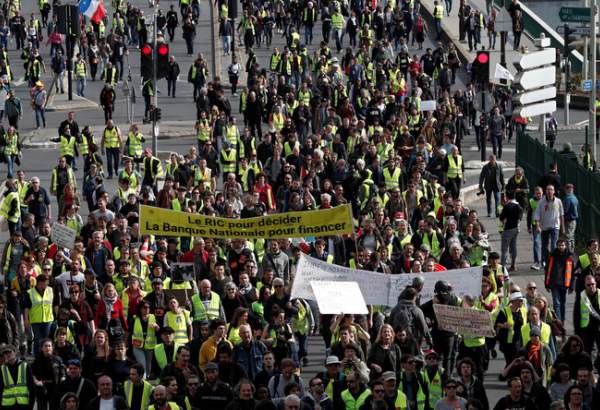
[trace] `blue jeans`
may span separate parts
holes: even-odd
[[[445,0],[446,10],[448,16],[449,16],[452,8],[452,0]]]
[[[502,142],[503,136],[501,135],[491,135],[490,137],[492,145],[493,153],[493,154],[497,156],[497,160],[502,158]]]
[[[33,356],[37,356],[40,350],[42,340],[48,338],[50,329],[52,322],[46,323],[39,323],[31,324],[31,328],[33,332]]]
[[[6,155],[5,153],[4,157],[7,164],[7,178],[11,179],[13,178],[14,166],[13,156],[11,155]]]
[[[83,97],[86,84],[86,78],[84,77],[78,77],[77,80],[77,95]]]
[[[305,26],[305,30],[304,34],[305,40],[305,44],[307,44],[308,45],[312,43],[313,39],[313,27],[311,26]]]
[[[45,112],[45,108],[43,107],[37,107],[36,105],[35,109],[35,113],[36,123],[37,128],[41,128],[40,127],[42,124],[44,128],[46,127]]]
[[[551,252],[556,248],[556,243],[558,239],[559,235],[559,229],[549,229],[541,231],[542,262],[546,263],[550,252]],[[548,249],[548,245],[550,245],[550,251]]]
[[[565,307],[567,291],[563,286],[553,286],[551,290],[552,295],[553,307],[558,319],[564,322],[565,316]]]
[[[224,54],[229,54],[230,50],[230,48],[231,36],[222,36],[222,38],[223,50]]]
[[[500,203],[500,195],[499,191],[495,190],[486,190],[486,199],[487,211],[488,215],[495,215],[497,211],[499,203]],[[492,208],[491,206],[492,200],[491,202],[492,195],[494,196],[495,206],[494,210],[492,212]]]
[[[541,233],[534,229],[533,229],[532,233],[533,247],[533,254],[534,264],[538,264],[539,266],[542,262],[541,253]]]
[[[441,23],[441,19],[434,19],[435,23],[436,34],[438,41],[441,37],[442,30]]]

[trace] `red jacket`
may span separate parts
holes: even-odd
[[[128,330],[127,322],[124,313],[123,305],[121,300],[118,297],[112,309],[111,318],[120,320],[122,328],[126,331]],[[95,324],[97,328],[107,329],[108,325],[106,318],[106,306],[104,300],[101,300],[97,308],[95,319]]]

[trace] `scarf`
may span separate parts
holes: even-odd
[[[105,313],[108,320],[110,321],[111,317],[111,314],[113,310],[114,305],[117,301],[117,297],[115,296],[114,298],[110,298],[105,295],[104,294],[103,299],[103,300],[105,304]]]
[[[540,343],[530,343],[529,348],[527,354],[528,357],[528,361],[531,362],[535,369],[540,369],[541,367],[541,350],[542,344]]]

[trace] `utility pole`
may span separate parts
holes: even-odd
[[[65,7],[67,35],[66,36],[67,60],[67,76],[68,100],[73,101],[72,79],[73,65],[73,44],[72,42],[73,28],[71,24],[72,20],[71,15],[72,8],[76,6],[66,5]]]
[[[589,44],[590,42],[587,36],[583,36],[584,43],[583,50],[583,58],[584,58],[583,62],[582,77],[584,80],[588,78],[588,74],[589,54],[590,50],[589,49]],[[584,3],[584,7],[590,7],[590,0],[585,0]],[[592,19],[592,23],[594,23],[596,19]],[[587,27],[588,24],[583,25]]]
[[[210,5],[210,19],[211,39],[210,44],[211,42],[211,51],[212,55],[211,62],[211,71],[213,74],[213,78],[217,75],[216,70],[216,46],[215,27],[215,23],[214,14],[215,4],[213,1],[209,1]]]
[[[157,74],[157,32],[158,28],[157,21],[157,8],[154,8],[153,15],[153,55],[153,72],[152,87],[154,95],[154,111],[156,111],[158,104]],[[152,147],[153,155],[157,155],[157,140],[158,136],[157,127],[156,116],[151,113],[152,119]]]
[[[596,116],[596,105],[597,93],[596,80],[597,72],[596,74],[597,45],[597,41],[596,37],[597,33],[596,23],[597,19],[597,0],[593,0],[593,4],[591,8],[592,19],[591,24],[591,66],[590,68],[592,84],[592,88],[590,100],[590,119],[589,117],[590,132],[593,143],[593,153],[594,161],[597,161]]]
[[[565,125],[569,125],[570,119],[569,113],[570,93],[570,83],[571,79],[570,66],[570,50],[569,46],[571,30],[568,24],[564,24],[564,48],[563,53],[565,80],[564,107],[564,117]],[[587,78],[585,73],[583,79]],[[584,65],[585,68],[585,62]]]

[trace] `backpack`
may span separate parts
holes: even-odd
[[[406,329],[409,329],[412,334],[413,333],[414,315],[410,306],[400,306],[393,312],[392,321],[392,325],[395,329],[398,325]]]

